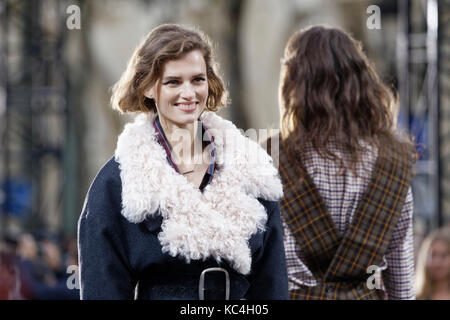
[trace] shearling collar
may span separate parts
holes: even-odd
[[[118,139],[115,157],[120,166],[122,185],[122,215],[132,223],[141,223],[148,216],[162,214],[163,222],[158,236],[163,251],[173,256],[183,256],[187,262],[191,260],[204,260],[209,257],[213,257],[218,261],[225,258],[235,270],[243,274],[249,274],[251,266],[251,255],[248,241],[252,234],[264,229],[267,219],[267,214],[264,207],[257,199],[276,200],[282,198],[282,185],[271,158],[258,144],[244,137],[231,122],[220,117],[213,113],[208,112],[203,114],[201,119],[209,129],[215,140],[217,166],[212,182],[201,192],[182,175],[178,174],[167,162],[165,151],[157,141],[156,133],[152,124],[155,117],[154,113],[138,115],[134,122],[127,124]]]

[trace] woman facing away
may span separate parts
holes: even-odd
[[[423,300],[450,300],[450,228],[448,227],[436,230],[426,237],[420,248],[417,261],[416,274],[416,290],[417,298]]]
[[[113,88],[112,106],[120,111],[139,113],[134,122],[127,124],[119,137],[115,154],[100,170],[88,192],[80,219],[78,231],[81,299],[288,299],[287,276],[278,199],[282,197],[282,185],[271,159],[261,147],[245,138],[231,122],[223,119],[214,113],[225,104],[227,95],[223,82],[217,73],[210,43],[203,33],[173,24],[164,24],[153,29],[136,49],[123,75]],[[255,164],[249,160],[248,147],[259,155]]]
[[[340,29],[315,26],[297,32],[288,41],[283,58],[280,84],[281,132],[279,166],[284,192],[281,207],[291,299],[380,299],[384,298],[395,299],[414,299],[413,278],[414,271],[412,222],[413,204],[410,182],[412,178],[412,166],[415,160],[415,150],[411,141],[400,137],[395,128],[393,107],[395,102],[392,93],[379,79],[358,42]]]

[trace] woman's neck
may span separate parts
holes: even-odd
[[[433,284],[434,290],[432,290],[436,293],[445,293],[449,294],[450,292],[450,284],[448,281],[442,280],[444,281],[435,281],[434,286]]]
[[[159,117],[159,121],[163,130],[170,147],[176,159],[177,159],[183,163],[189,164],[193,164],[196,162],[195,158],[197,155],[202,153],[202,137],[198,133],[200,120],[184,125],[179,125],[168,121]]]

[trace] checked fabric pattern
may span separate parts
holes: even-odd
[[[405,200],[412,174],[411,170],[412,162],[407,155],[394,151],[378,156],[370,181],[356,211],[351,224],[344,234],[340,235],[329,213],[325,204],[311,178],[305,171],[305,179],[298,179],[298,167],[302,165],[300,161],[289,156],[287,151],[281,141],[279,159],[279,169],[284,187],[284,197],[281,203],[281,211],[288,226],[292,232],[302,252],[303,261],[318,281],[318,285],[313,287],[304,286],[291,292],[291,299],[382,299],[382,290],[369,290],[366,285],[368,265],[379,265],[387,249]]]

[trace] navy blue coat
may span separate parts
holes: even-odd
[[[162,219],[159,214],[140,223],[132,223],[122,216],[122,187],[119,165],[112,157],[98,173],[88,192],[78,226],[81,298],[86,299],[198,299],[198,285],[200,274],[207,267],[222,267],[230,271],[231,285],[231,299],[274,299],[278,300],[289,299],[287,274],[280,216],[279,202],[258,199],[264,206],[268,215],[266,231],[253,234],[249,241],[252,257],[251,273],[245,276],[234,271],[226,261],[219,263],[212,258],[205,261],[193,261],[188,263],[183,259],[162,252],[162,247],[157,237],[161,227]],[[211,296],[221,299],[224,280],[220,273],[209,273]],[[219,292],[213,290],[220,287]],[[208,289],[205,295],[208,299]]]

